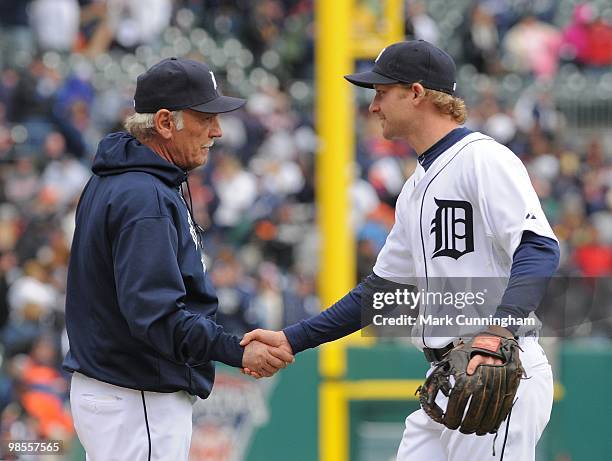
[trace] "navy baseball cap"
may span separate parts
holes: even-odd
[[[201,62],[183,58],[172,57],[165,59],[154,65],[144,73],[138,76],[134,100],[135,111],[139,113],[154,113],[161,109],[166,109],[171,111],[189,109],[206,113],[223,113],[232,111],[241,107],[246,103],[245,99],[223,96],[220,92],[214,75],[207,65]]]
[[[456,88],[456,66],[451,56],[446,52],[423,40],[412,40],[393,44],[383,49],[379,54],[371,71],[357,73],[344,76],[348,81],[360,87],[373,88],[375,84],[414,83],[419,82],[426,88],[439,91],[453,95]]]

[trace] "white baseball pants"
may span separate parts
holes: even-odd
[[[187,461],[188,457],[192,430],[192,408],[195,398],[183,391],[171,393],[160,393],[135,390],[117,386],[96,380],[75,372],[73,374],[70,394],[71,408],[76,432],[87,453],[87,461]]]
[[[506,438],[506,429],[508,420],[501,425],[494,444],[495,435],[489,434],[484,436],[466,435],[456,430],[451,430],[432,420],[421,408],[406,417],[406,426],[397,456],[397,461],[487,461],[491,460],[524,461],[535,461],[535,447],[549,420],[553,401],[553,380],[552,371],[544,352],[535,337],[519,338],[519,345],[523,350],[520,354],[522,364],[529,378],[521,381],[517,394],[517,399],[511,413]],[[446,406],[447,398],[440,392],[436,400],[443,410]],[[493,443],[495,452],[493,456]]]

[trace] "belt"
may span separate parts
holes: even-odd
[[[447,345],[441,348],[436,348],[438,349],[424,347],[423,352],[427,361],[432,363],[441,361],[446,353],[453,349],[455,347],[452,342]]]
[[[443,359],[444,355],[455,347],[455,344],[452,342],[447,345],[441,348],[430,348],[424,347],[423,352],[427,361],[432,363],[435,362],[439,362]],[[532,337],[539,338],[539,329],[534,329],[529,331],[522,336],[527,337]]]

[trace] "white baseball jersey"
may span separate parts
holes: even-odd
[[[396,202],[395,223],[378,257],[373,270],[377,276],[400,283],[414,284],[420,289],[432,291],[443,288],[447,290],[460,289],[455,283],[465,288],[466,280],[483,277],[488,277],[487,309],[493,314],[504,293],[512,264],[513,255],[519,244],[524,231],[531,231],[536,234],[557,240],[543,212],[524,165],[510,150],[482,133],[474,132],[464,137],[441,154],[427,170],[419,164],[414,173],[406,182]],[[452,337],[441,337],[425,327],[425,332],[414,336],[416,346],[441,347],[449,343]],[[427,314],[428,307],[427,303],[420,302],[419,314]],[[491,286],[490,280],[497,280],[496,287]]]

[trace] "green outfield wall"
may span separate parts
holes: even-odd
[[[550,423],[538,447],[537,461],[607,461],[612,459],[612,426],[608,423],[612,412],[612,396],[609,391],[612,380],[612,344],[586,345],[574,342],[565,342],[558,349],[556,377],[556,398]],[[421,380],[427,367],[421,353],[408,344],[389,343],[367,348],[350,346],[347,350],[347,373],[343,380],[347,393],[338,397],[347,400],[348,416],[347,441],[350,461],[385,461],[393,459],[401,436],[405,417],[418,406],[418,402],[408,396],[395,400],[386,395],[359,386],[364,383],[380,383],[383,389],[395,389],[386,385],[394,382],[411,384],[416,380]],[[318,461],[318,396],[322,382],[318,377],[318,351],[308,351],[298,355],[296,364],[279,373],[274,391],[268,397],[269,421],[259,428],[253,437],[246,461]]]

